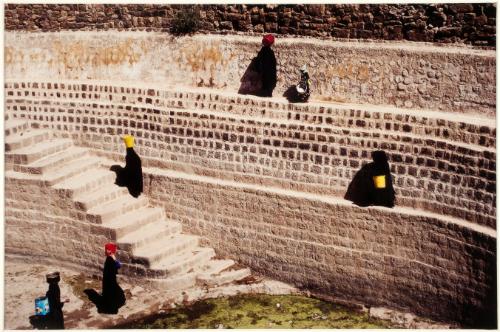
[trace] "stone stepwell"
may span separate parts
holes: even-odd
[[[21,130],[27,141],[7,139],[6,249],[27,257],[43,255],[95,269],[101,266],[102,244],[116,237],[123,243],[121,253],[132,275],[145,276],[142,280],[158,278],[173,286],[179,281],[156,274],[158,270],[177,267],[173,260],[162,257],[172,249],[193,246],[197,238],[185,235],[158,248],[154,237],[173,232],[174,220],[182,224],[183,231],[200,237],[203,244],[259,273],[317,293],[364,305],[390,307],[447,322],[457,322],[466,326],[491,326],[496,308],[496,126],[490,117],[383,106],[311,102],[307,104],[291,104],[279,97],[267,99],[217,90],[184,88],[177,90],[140,83],[85,81],[48,82],[32,79],[6,82],[7,133],[14,135]],[[113,174],[106,170],[111,164],[123,161],[124,149],[120,137],[124,134],[133,134],[143,163],[145,193],[150,204],[163,210],[165,228],[140,226],[149,237],[143,240],[134,234],[136,223],[127,224],[123,234],[112,229],[114,210],[98,205],[109,196],[119,195],[120,188],[112,188]],[[349,182],[375,149],[383,149],[389,154],[398,205],[393,209],[378,207],[361,208],[341,198]],[[105,158],[102,169],[84,168],[89,177],[81,189],[68,184],[62,171],[49,170],[50,161],[41,161],[40,149],[64,152],[69,163],[73,155],[91,164],[91,158]],[[154,216],[156,209],[147,210],[145,201],[114,196],[117,205],[131,208],[130,200]],[[30,232],[30,239],[44,239],[47,251],[26,243],[24,232]],[[231,275],[217,278],[198,274],[199,282],[223,282]],[[78,175],[79,163],[75,161],[63,171]],[[105,181],[111,184],[95,195],[87,195]],[[185,267],[181,279],[193,277],[189,267]],[[38,147],[27,154],[20,153],[30,144]],[[55,243],[63,243],[70,253],[62,253]],[[39,138],[44,138],[47,144],[37,144]]]
[[[109,168],[111,161],[92,155],[88,149],[74,146],[71,139],[63,139],[54,137],[51,131],[46,129],[31,129],[26,121],[8,119],[5,123],[6,179],[7,186],[6,199],[6,219],[7,227],[11,226],[12,218],[23,218],[23,212],[40,207],[40,214],[57,214],[56,210],[52,209],[54,201],[46,196],[38,196],[32,192],[30,197],[28,184],[49,189],[53,194],[58,193],[67,199],[63,200],[54,199],[60,208],[71,204],[79,219],[75,221],[86,224],[77,235],[84,241],[92,236],[85,231],[98,230],[97,234],[102,234],[99,243],[89,244],[96,250],[82,254],[88,258],[85,264],[94,269],[98,267],[99,256],[92,257],[104,244],[103,240],[116,242],[119,247],[117,256],[122,263],[121,273],[133,277],[144,277],[169,289],[185,289],[195,285],[216,285],[227,284],[251,275],[249,268],[236,268],[233,260],[217,259],[214,249],[199,246],[199,237],[182,233],[182,227],[179,222],[165,218],[164,209],[152,207],[144,195],[134,198],[128,194],[127,189],[114,185],[114,174]],[[10,238],[11,233],[7,230],[6,253],[18,253]],[[58,240],[48,240],[44,237],[38,245],[45,245]],[[71,251],[66,241],[63,245],[64,250]],[[74,237],[69,241],[82,241]],[[59,224],[58,228],[63,229],[65,225]],[[9,204],[15,199],[18,204]],[[57,237],[62,234],[47,234]],[[25,206],[19,203],[24,200]],[[69,235],[62,231],[63,236]]]

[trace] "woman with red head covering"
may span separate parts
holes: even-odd
[[[263,37],[262,44],[265,46],[271,46],[274,42],[274,36],[272,34],[268,34]]]
[[[263,37],[262,42],[262,47],[257,56],[258,69],[261,75],[262,79],[262,89],[261,96],[268,97],[272,97],[272,93],[276,85],[277,81],[276,58],[271,46],[274,42],[275,39],[273,35],[268,34]]]
[[[125,304],[125,296],[123,291],[117,282],[116,276],[120,267],[120,263],[116,260],[115,256],[117,248],[117,245],[113,243],[105,243],[105,252],[106,258],[103,271],[102,290],[102,294],[101,307],[99,312],[105,313],[116,314],[119,308]]]

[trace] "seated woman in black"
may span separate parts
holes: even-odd
[[[345,196],[345,198],[360,206],[368,206],[373,205],[390,207],[394,207],[395,197],[395,192],[393,186],[391,174],[387,156],[384,151],[374,151],[372,154],[373,162],[364,166],[357,172],[349,186]]]

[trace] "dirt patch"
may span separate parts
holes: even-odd
[[[86,289],[91,288],[97,290],[101,289],[101,282],[95,279],[90,279],[82,273],[62,279],[70,285],[74,294],[84,302],[82,309],[91,309],[94,305],[88,298],[84,291]]]
[[[213,328],[217,327],[234,328],[367,328],[400,326],[399,321],[403,322],[405,327],[416,328],[444,328],[431,322],[423,324],[418,317],[412,317],[408,324],[407,314],[402,315],[389,310],[370,310],[370,312],[355,310],[343,305],[303,296],[278,294],[295,294],[299,291],[288,285],[258,276],[248,277],[234,284],[208,289],[197,287],[184,291],[164,290],[151,287],[140,280],[118,280],[126,295],[127,302],[117,315],[99,314],[82,291],[89,288],[101,291],[101,282],[98,277],[88,277],[83,273],[58,267],[29,263],[22,259],[12,261],[8,255],[5,261],[5,329],[30,329],[29,316],[34,314],[34,298],[45,295],[49,285],[45,282],[45,275],[50,272],[59,271],[61,275],[60,287],[62,300],[69,300],[63,307],[66,329],[119,328]],[[394,315],[404,317],[394,323],[390,323]]]
[[[29,320],[29,316],[34,315],[34,301],[36,297],[45,296],[48,289],[48,285],[45,279],[45,275],[51,272],[59,271],[61,276],[60,288],[62,301],[68,300],[70,302],[64,303],[63,310],[64,314],[81,309],[84,302],[77,296],[75,295],[71,286],[67,281],[77,275],[75,272],[68,269],[38,264],[31,264],[24,262],[19,262],[6,257],[4,269],[5,271],[5,287],[4,291],[5,297],[5,329],[32,329]]]

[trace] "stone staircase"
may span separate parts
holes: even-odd
[[[197,285],[209,287],[226,284],[242,279],[250,275],[250,269],[236,267],[233,260],[215,259],[215,249],[199,247],[199,237],[182,233],[182,225],[178,222],[166,219],[163,209],[150,206],[148,198],[142,195],[137,198],[130,196],[126,188],[119,187],[114,184],[115,175],[109,168],[111,161],[92,155],[88,149],[74,146],[71,139],[58,138],[48,129],[32,129],[26,121],[11,119],[7,118],[5,124],[5,148],[6,178],[16,176],[39,181],[55,190],[64,192],[72,200],[74,207],[89,224],[98,225],[104,229],[109,241],[115,241],[119,248],[117,255],[122,264],[121,273],[129,276],[142,278],[168,288],[185,289]]]

